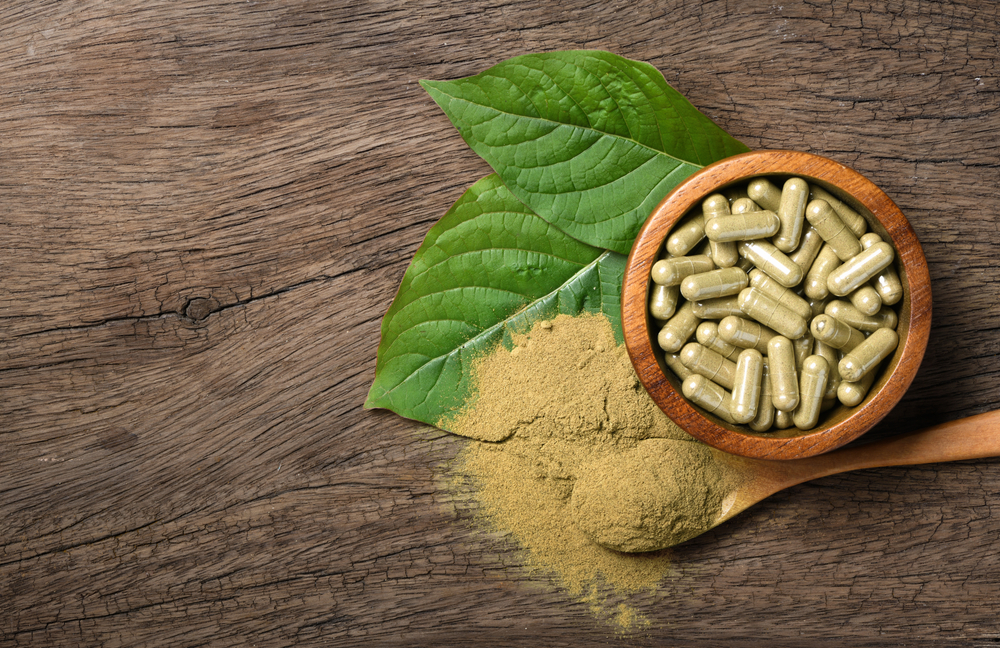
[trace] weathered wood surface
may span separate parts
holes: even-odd
[[[911,393],[875,433],[881,435],[1000,407],[1000,236],[996,206],[1000,201],[1000,8],[993,2],[562,2],[379,2],[27,2],[0,3],[0,642],[4,645],[532,645],[993,645],[1000,636],[999,462],[983,461],[842,475],[794,488],[674,552],[677,576],[634,601],[653,622],[642,632],[620,636],[542,576],[529,574],[511,543],[476,529],[468,496],[445,487],[446,463],[465,442],[385,412],[360,409],[373,374],[379,322],[410,258],[429,227],[487,167],[469,150],[415,81],[469,75],[516,53],[581,47],[605,49],[650,62],[710,117],[753,148],[788,148],[826,154],[855,168],[884,188],[911,219],[930,261],[935,303],[930,350]]]

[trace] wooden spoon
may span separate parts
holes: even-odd
[[[712,449],[715,461],[723,463],[736,478],[731,480],[731,490],[724,496],[719,516],[699,531],[688,531],[680,537],[671,534],[668,524],[655,525],[646,532],[647,537],[630,537],[628,546],[616,546],[607,540],[610,534],[593,533],[593,520],[580,521],[581,512],[577,509],[578,525],[600,544],[621,551],[636,551],[628,547],[642,546],[645,551],[673,546],[696,536],[730,519],[754,504],[783,489],[818,478],[849,471],[880,467],[926,464],[1000,456],[1000,410],[938,425],[919,431],[807,458],[783,461],[773,461],[745,458]],[[636,485],[637,492],[650,484]],[[608,492],[609,500],[618,495]],[[583,475],[579,481],[586,480],[589,475]]]

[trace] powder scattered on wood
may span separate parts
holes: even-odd
[[[655,405],[639,382],[624,347],[616,344],[609,321],[600,315],[562,316],[535,325],[529,332],[515,336],[512,350],[500,347],[480,358],[473,370],[476,396],[464,412],[441,426],[485,443],[470,444],[457,458],[458,471],[473,478],[481,512],[493,527],[508,534],[524,548],[529,566],[552,573],[574,595],[593,604],[595,592],[610,589],[616,595],[654,588],[670,570],[668,552],[633,555],[609,550],[592,541],[574,522],[570,504],[575,480],[594,462],[630,451],[646,439],[673,439],[695,446],[696,442],[679,428]],[[625,604],[617,603],[605,615],[634,627],[643,626],[642,616]]]

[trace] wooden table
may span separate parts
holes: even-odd
[[[910,394],[873,435],[885,435],[1000,407],[1000,220],[1000,4],[974,1],[773,2],[362,2],[26,2],[0,4],[0,643],[13,646],[696,645],[994,645],[1000,635],[1000,463],[983,461],[847,474],[796,487],[674,552],[676,572],[658,591],[633,598],[652,625],[621,635],[545,577],[530,573],[512,542],[478,528],[470,495],[446,487],[447,462],[467,442],[387,412],[360,408],[374,373],[380,319],[425,231],[488,166],[469,150],[416,80],[467,76],[515,54],[570,48],[600,48],[652,63],[698,107],[750,147],[813,151],[852,166],[884,188],[910,218],[930,260],[935,306],[930,349]]]

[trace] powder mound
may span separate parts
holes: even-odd
[[[571,501],[571,510],[580,529],[599,545],[624,552],[641,552],[657,550],[678,544],[709,530],[719,516],[729,482],[708,447],[700,443],[665,439],[650,439],[638,443],[634,449],[602,458],[588,465],[575,483]]]

